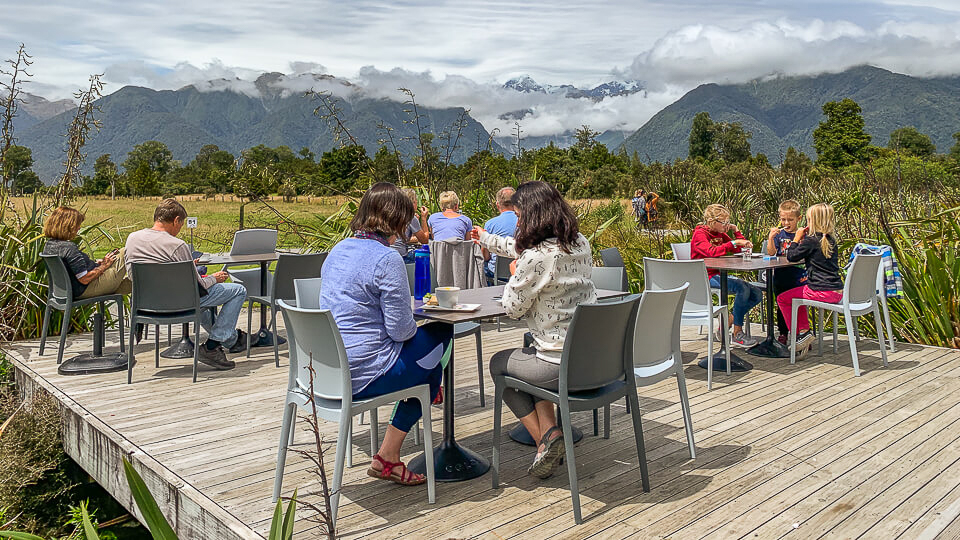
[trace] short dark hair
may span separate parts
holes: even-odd
[[[357,211],[350,224],[350,228],[355,232],[360,231],[379,234],[386,237],[394,235],[403,236],[415,213],[413,202],[395,185],[387,182],[381,182],[374,185],[365,192],[361,200]]]
[[[157,206],[154,213],[154,222],[173,223],[179,218],[184,221],[188,215],[185,209],[177,200],[170,198],[162,200]]]
[[[556,236],[561,249],[567,253],[571,253],[573,245],[577,242],[579,231],[577,219],[573,211],[556,188],[551,184],[541,181],[530,181],[520,185],[512,198],[519,215],[515,235],[516,247],[518,254],[526,249],[535,247],[545,240]]]

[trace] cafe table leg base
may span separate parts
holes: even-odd
[[[753,369],[753,365],[746,361],[731,353],[730,358],[731,372],[744,372]],[[726,359],[723,353],[718,353],[713,356],[713,373],[726,373]],[[698,366],[703,369],[707,369],[707,356],[698,360]]]
[[[277,336],[267,328],[261,328],[258,332],[256,341],[253,342],[252,347],[273,347],[273,341],[276,337],[278,345],[284,344],[287,340],[281,336]]]
[[[490,464],[488,460],[479,454],[458,444],[455,440],[445,441],[433,448],[435,471],[435,480],[439,482],[453,482],[469,480],[483,475],[489,470]],[[425,456],[421,454],[412,459],[407,466],[413,472],[420,474],[426,474]]]
[[[102,353],[98,355],[94,353],[84,353],[66,360],[61,363],[58,368],[59,375],[82,375],[123,371],[127,371],[127,354],[123,353]]]
[[[161,352],[160,356],[164,358],[173,359],[193,358],[194,354],[194,344],[188,335],[184,335],[180,340]]]
[[[521,444],[531,446],[535,446],[534,442],[528,431],[526,429],[522,424],[516,424],[509,432],[509,437],[514,441]],[[572,433],[575,444],[583,438],[583,432],[575,426],[572,426]]]
[[[790,352],[789,348],[771,337],[770,336],[756,345],[748,349],[747,352],[752,355],[756,356],[774,358],[790,358]]]

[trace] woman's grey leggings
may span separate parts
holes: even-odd
[[[531,347],[502,350],[494,354],[490,362],[490,372],[493,377],[500,375],[508,375],[540,387],[554,391],[558,390],[559,364],[549,362],[536,357],[536,349]],[[506,388],[502,397],[504,401],[517,418],[522,418],[532,413],[535,409],[535,403],[542,400],[532,395],[513,388]]]

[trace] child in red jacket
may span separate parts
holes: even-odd
[[[694,229],[691,241],[691,259],[713,258],[740,252],[744,248],[752,248],[752,243],[743,236],[736,226],[730,223],[730,212],[721,204],[712,204],[705,208],[703,222]],[[727,281],[728,292],[735,294],[735,298],[731,317],[733,328],[732,346],[750,347],[756,344],[756,339],[746,337],[743,326],[746,315],[751,309],[762,301],[762,291],[737,278],[728,276]],[[719,271],[709,269],[708,274],[711,287],[720,288]]]

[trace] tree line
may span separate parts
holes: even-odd
[[[431,133],[421,134],[417,155],[410,158],[384,145],[371,157],[363,146],[349,143],[317,155],[307,147],[295,151],[288,147],[257,145],[235,155],[214,145],[205,145],[189,163],[181,164],[163,142],[147,141],[135,146],[120,162],[108,153],[98,156],[93,164],[93,174],[84,176],[76,189],[77,194],[128,197],[192,194],[232,194],[252,200],[275,193],[282,196],[350,194],[380,180],[427,187],[432,193],[447,189],[470,191],[480,188],[493,189],[533,177],[551,182],[572,199],[624,197],[675,170],[696,170],[704,174],[723,174],[734,180],[746,177],[746,169],[775,170],[766,155],[751,153],[751,134],[738,122],[714,122],[707,112],[700,112],[692,120],[687,159],[669,163],[645,163],[635,154],[612,150],[596,140],[599,133],[584,125],[575,132],[575,144],[563,149],[555,145],[520,151],[509,156],[487,150],[476,151],[461,165],[443,159]],[[960,172],[960,132],[955,133],[956,144],[945,154],[938,154],[930,138],[913,127],[903,127],[892,132],[885,148],[872,145],[858,104],[849,98],[823,105],[824,118],[813,133],[815,159],[790,146],[777,169],[786,174],[813,177],[875,160],[881,167],[892,162],[922,162],[923,177],[955,183]],[[29,148],[13,145],[6,153],[2,167],[14,193],[31,193],[44,187],[32,169],[33,161]]]

